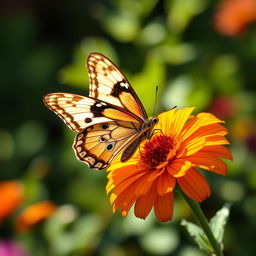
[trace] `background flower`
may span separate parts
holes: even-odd
[[[20,205],[21,204],[24,197],[24,194],[23,187],[20,182],[16,181],[3,181],[5,182],[0,182],[0,196],[1,200],[0,207],[0,222],[2,218],[3,219],[4,219],[11,215]]]

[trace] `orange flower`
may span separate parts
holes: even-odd
[[[16,208],[20,205],[23,199],[24,193],[22,185],[19,182],[15,181],[2,181],[4,182],[0,182],[0,219],[3,219],[7,217],[13,213]]]
[[[36,203],[31,205],[24,209],[25,210],[21,213],[16,222],[16,227],[18,231],[27,231],[32,227],[48,218],[49,217],[54,213],[57,208],[55,204],[50,201],[41,201],[43,202]]]
[[[196,168],[197,167],[226,176],[227,170],[227,165],[219,158],[224,158],[232,160],[232,156],[229,150],[222,145],[230,144],[225,137],[227,130],[221,125],[222,121],[218,119],[210,113],[201,113],[195,116],[190,116],[194,108],[186,108],[179,110],[173,109],[158,115],[159,121],[154,127],[155,131],[151,139],[142,143],[140,147],[131,159],[124,163],[120,162],[119,158],[115,159],[108,170],[108,183],[106,189],[108,194],[112,191],[110,198],[114,213],[120,207],[123,216],[126,216],[132,205],[135,204],[134,211],[136,216],[140,218],[145,219],[153,207],[156,217],[162,222],[171,220],[173,213],[173,191],[177,183],[186,195],[196,201],[201,202],[210,195],[210,188],[205,178]]]
[[[219,33],[230,36],[234,36],[240,34],[245,28],[248,24],[256,20],[256,0],[226,0],[221,2],[216,13],[214,23],[216,29]]]

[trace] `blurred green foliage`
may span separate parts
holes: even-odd
[[[209,111],[226,121],[226,125],[230,131],[231,150],[234,156],[234,162],[230,163],[227,178],[204,172],[212,187],[212,196],[201,205],[209,219],[226,202],[232,202],[231,214],[224,237],[225,255],[236,255],[252,256],[256,254],[255,244],[256,236],[256,161],[255,156],[256,148],[255,99],[256,25],[251,23],[240,35],[232,37],[221,35],[214,29],[214,18],[219,1],[189,0],[128,0],[32,1],[19,0],[1,2],[1,14],[0,67],[1,87],[0,87],[2,118],[0,130],[0,146],[1,180],[18,180],[25,185],[25,201],[15,214],[0,224],[0,239],[9,239],[17,242],[26,249],[29,255],[40,256],[98,255],[103,256],[156,255],[202,256],[202,252],[192,246],[187,234],[180,226],[181,218],[192,218],[190,211],[184,203],[176,196],[174,221],[165,224],[159,223],[150,215],[145,221],[136,219],[131,211],[128,217],[124,219],[117,212],[113,217],[111,207],[105,194],[106,174],[89,170],[86,165],[77,161],[71,147],[74,135],[60,120],[43,105],[42,98],[46,93],[59,91],[78,93],[88,95],[88,75],[84,66],[88,53],[96,51],[106,55],[124,72],[145,106],[149,115],[153,114],[156,86],[159,86],[157,113],[177,105],[179,109],[186,106],[195,106],[198,111]],[[60,206],[53,216],[26,234],[15,231],[14,222],[17,214],[27,205],[45,199],[51,200]]]

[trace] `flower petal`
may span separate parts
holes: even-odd
[[[174,177],[178,177],[183,176],[186,172],[191,166],[191,162],[189,160],[185,159],[175,159],[167,168],[168,172]]]
[[[163,174],[158,177],[157,182],[157,191],[158,195],[163,196],[165,194],[173,191],[175,187],[176,181],[174,177],[170,175],[166,170]]]
[[[162,113],[158,116],[159,121],[159,125],[156,125],[155,128],[156,130],[157,128],[162,130],[163,134],[167,135],[167,136],[172,134],[177,135],[181,134],[180,133],[180,132],[187,121],[189,117],[194,109],[193,107],[189,107],[191,108],[186,108],[179,110],[173,109],[166,112]]]
[[[155,184],[148,190],[148,192],[147,193],[139,197],[136,201],[134,211],[136,216],[140,218],[145,219],[149,213],[153,206],[155,202],[157,194]]]
[[[228,145],[230,144],[226,138],[222,136],[217,135],[213,135],[215,136],[208,137],[205,143],[206,146],[215,145]]]
[[[200,128],[204,126],[205,126],[217,123],[223,123],[223,121],[222,121],[211,114],[209,113],[201,113],[191,119],[190,121],[186,123],[182,132],[182,136],[184,140],[191,136],[192,134]]]
[[[138,170],[137,165],[127,165],[129,166],[124,166],[118,169],[109,172],[108,177],[109,181],[106,187],[107,194],[114,188],[118,186],[126,180],[135,175],[137,177],[138,177],[144,174],[142,173],[145,172],[143,169],[139,169]],[[135,179],[136,181],[136,178]]]
[[[126,188],[130,186],[130,185],[138,180],[141,180],[142,175],[143,176],[145,176],[145,173],[140,173],[136,175],[133,175],[124,180],[118,184],[115,184],[113,180],[112,184],[113,182],[113,186],[111,186],[112,190],[114,185],[114,192],[115,194],[119,194],[123,192]],[[144,181],[144,177],[143,177],[143,181]],[[107,186],[108,188],[108,185]]]
[[[187,160],[191,161],[192,165],[196,167],[199,167],[206,170],[214,172],[221,175],[226,175],[227,171],[227,165],[221,160],[211,155],[206,152],[197,152],[197,153],[193,155],[186,158]]]
[[[163,134],[168,135],[170,134],[170,120],[173,120],[174,115],[177,110],[175,109],[171,109],[171,110],[164,112],[158,115],[158,122],[154,127],[155,130],[161,130]]]
[[[171,192],[166,194],[165,194],[162,196],[157,196],[154,207],[154,210],[155,214],[159,221],[164,222],[172,220],[173,214],[173,205],[174,207],[173,198],[173,193]]]
[[[187,156],[195,154],[197,152],[202,149],[205,145],[206,139],[203,137],[197,137],[191,140],[187,140],[186,142],[182,143],[180,147],[179,152],[177,155],[177,157]]]
[[[204,126],[198,126],[198,129],[193,132],[189,137],[185,137],[187,138],[183,141],[189,140],[188,141],[193,139],[197,137],[204,137],[206,138],[210,136],[216,136],[214,135],[224,136],[228,133],[227,129],[223,126],[217,123],[212,124],[208,125],[203,125],[202,123],[200,124]]]
[[[136,183],[134,184],[133,184],[119,195],[117,195],[113,193],[112,194],[111,196],[114,195],[114,197],[111,203],[113,204],[113,212],[115,212],[119,207],[121,210],[122,216],[126,216],[129,211],[131,207],[134,203],[137,198],[137,197],[133,192],[136,187]],[[114,204],[113,202],[114,200]]]
[[[107,169],[106,171],[109,172],[131,165],[136,165],[139,161],[140,157],[140,153],[139,149],[137,149],[134,154],[132,158],[125,162],[121,162],[121,158],[122,154],[120,154],[116,157],[114,159],[111,163],[111,164]],[[140,145],[140,148],[144,143],[143,141]]]
[[[184,126],[192,112],[195,108],[193,107],[189,107],[191,108],[185,108],[177,111],[175,114],[172,124],[173,133],[179,135]]]
[[[232,154],[229,149],[223,146],[219,145],[216,145],[212,146],[207,146],[203,148],[200,152],[209,154],[210,155],[216,157],[224,158],[229,160],[233,160]]]
[[[202,174],[194,168],[190,168],[186,173],[185,175],[177,179],[177,181],[180,187],[184,193],[192,199],[198,202],[202,202],[205,198],[210,196],[210,188],[208,183]]]

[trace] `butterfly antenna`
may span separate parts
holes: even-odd
[[[156,105],[157,103],[158,90],[158,86],[156,86],[155,97],[155,99],[153,111],[153,116],[155,116]]]

